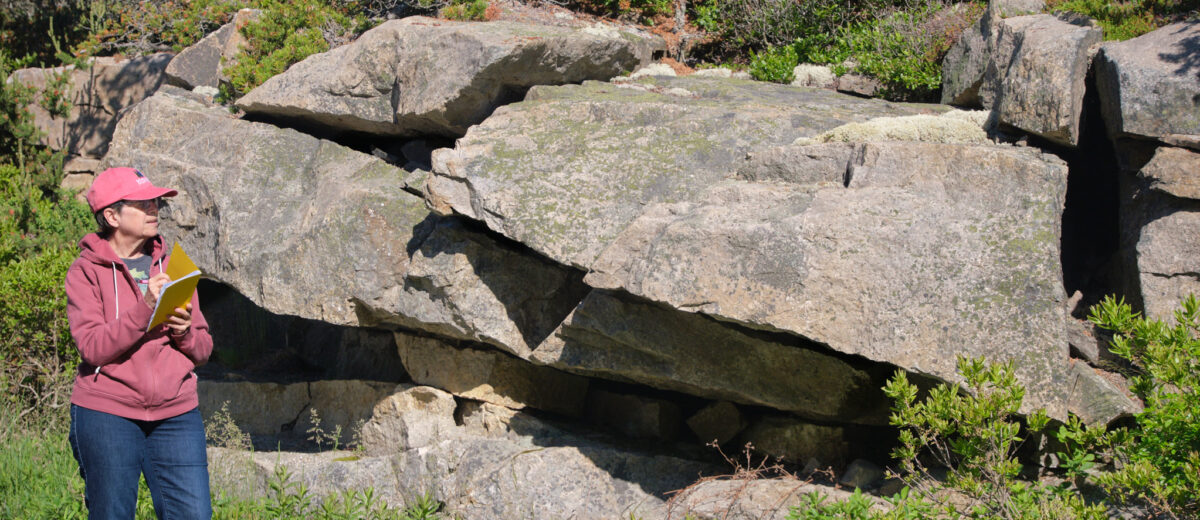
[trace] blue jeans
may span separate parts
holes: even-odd
[[[139,475],[145,475],[157,517],[164,520],[209,519],[212,515],[203,423],[198,408],[169,419],[154,421],[138,421],[71,405],[70,444],[85,484],[85,499],[90,519],[134,519]]]

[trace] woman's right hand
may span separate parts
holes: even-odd
[[[148,279],[148,288],[144,295],[144,301],[153,309],[156,305],[163,285],[170,281],[170,277],[164,273],[159,273]]]

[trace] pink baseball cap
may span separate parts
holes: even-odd
[[[106,169],[96,177],[86,195],[86,199],[93,213],[98,211],[120,200],[148,200],[160,197],[172,197],[178,194],[176,190],[154,186],[143,173],[133,168],[124,167]]]

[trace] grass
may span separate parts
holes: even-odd
[[[66,416],[58,411],[33,418],[19,419],[9,403],[0,403],[0,518],[27,519],[83,519],[88,517],[84,502],[84,486],[68,442]],[[292,480],[290,472],[281,465],[270,480],[269,495],[248,500],[231,498],[214,490],[213,505],[214,519],[314,519],[369,518],[403,520],[430,520],[444,518],[439,512],[441,504],[430,495],[413,498],[404,509],[390,507],[375,495],[374,490],[346,490],[320,501],[310,495],[303,485]],[[135,519],[154,520],[155,516],[148,488],[143,479],[139,486],[139,498]]]

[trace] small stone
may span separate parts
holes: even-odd
[[[703,77],[711,77],[728,78],[732,77],[734,72],[731,69],[723,67],[717,67],[713,68],[696,70],[692,75]]]
[[[1095,363],[1099,362],[1103,346],[1102,341],[1098,339],[1094,333],[1094,326],[1088,321],[1067,317],[1067,328],[1068,342],[1074,354],[1090,363]]]
[[[876,465],[864,459],[855,459],[848,466],[839,480],[840,484],[850,487],[864,489],[870,489],[878,486],[879,482],[884,476],[884,471]]]
[[[452,395],[444,391],[426,386],[416,386],[404,384],[396,387],[394,393],[378,402],[372,409],[370,419],[362,426],[361,437],[362,447],[371,455],[393,453],[434,445],[458,434],[454,418],[456,403]]]
[[[703,443],[715,442],[719,445],[723,445],[735,437],[744,428],[744,420],[736,405],[726,401],[719,401],[702,409],[687,420],[688,426]]]
[[[674,69],[668,65],[663,63],[654,63],[640,69],[629,75],[630,79],[635,79],[647,76],[662,76],[675,77],[677,75]]]
[[[836,89],[841,92],[849,93],[867,97],[873,97],[882,87],[882,83],[878,80],[872,77],[851,73],[839,77],[836,84]]]
[[[830,67],[824,65],[804,64],[799,64],[793,70],[794,79],[791,84],[794,86],[801,86],[819,88],[832,88],[838,79]]]

